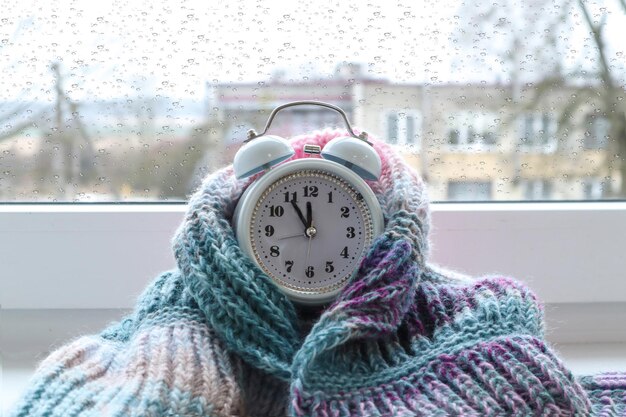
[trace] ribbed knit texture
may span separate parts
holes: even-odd
[[[310,323],[238,247],[230,222],[238,199],[253,179],[237,181],[230,166],[209,176],[189,201],[187,213],[173,240],[177,267],[160,275],[141,296],[133,313],[97,335],[82,337],[57,350],[41,363],[28,389],[12,416],[378,416],[485,415],[549,416],[626,415],[626,374],[620,373],[575,378],[543,340],[543,309],[529,289],[509,278],[491,277],[462,280],[430,265],[428,261],[429,210],[423,182],[389,146],[375,140],[375,148],[384,162],[381,180],[369,183],[381,203],[385,218],[385,232],[374,241],[357,272],[336,300]],[[304,142],[322,145],[344,132],[329,130],[297,138],[292,143],[300,159]]]

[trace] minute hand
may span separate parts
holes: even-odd
[[[312,227],[312,220],[313,222],[312,215],[312,206],[310,201],[307,201],[306,208],[307,206],[307,217],[305,226],[307,229],[311,227]]]

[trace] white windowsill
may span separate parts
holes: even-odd
[[[59,205],[0,205],[0,306],[5,309],[78,308],[129,308],[146,284],[158,274],[175,266],[170,241],[186,210],[185,204],[111,204]],[[437,264],[473,275],[497,274],[517,278],[531,286],[546,303],[597,302],[626,302],[625,262],[622,251],[626,244],[626,202],[533,202],[527,203],[432,203],[431,260]]]

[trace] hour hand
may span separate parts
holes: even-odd
[[[291,203],[295,210],[299,218],[303,224],[305,229],[305,231],[308,226],[307,221],[304,216],[302,212],[295,201],[291,199]]]

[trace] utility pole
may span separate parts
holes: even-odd
[[[58,63],[52,63],[51,68],[55,77],[54,89],[56,94],[55,107],[55,122],[51,142],[59,142],[58,152],[53,152],[52,163],[52,170],[58,174],[58,185],[57,192],[58,198],[68,201],[74,198],[79,180],[79,175],[82,153],[88,151],[88,157],[93,156],[93,146],[92,141],[85,127],[80,119],[77,103],[71,101],[64,91],[63,86],[63,77]],[[85,150],[82,149],[78,142],[79,135],[85,143]],[[77,134],[70,130],[74,127],[70,125],[72,121],[76,124]],[[90,164],[88,170],[98,169]]]
[[[62,77],[58,63],[52,63],[51,68],[55,77],[55,81],[54,86],[56,95],[55,106],[55,124],[53,128],[52,142],[58,141],[59,147],[58,152],[53,152],[52,163],[53,172],[56,172],[58,176],[58,183],[57,194],[60,199],[67,200],[71,198],[74,194],[73,184],[72,153],[72,141],[70,132],[66,132],[63,122],[63,104],[68,99],[63,90]]]

